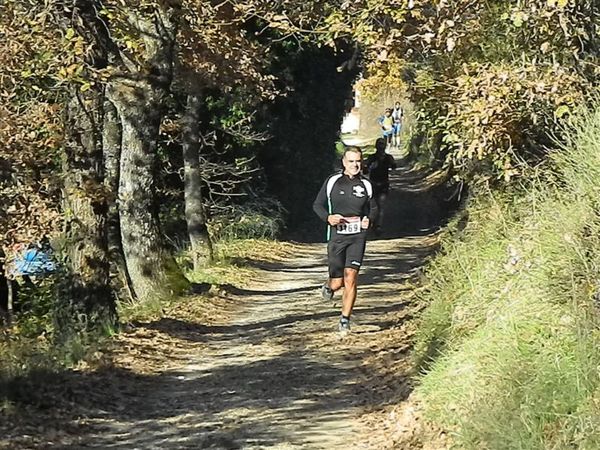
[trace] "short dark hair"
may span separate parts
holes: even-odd
[[[345,157],[348,152],[352,152],[361,154],[362,157],[362,150],[360,147],[354,146],[347,146],[344,150],[343,156],[341,157]]]
[[[382,150],[386,150],[385,149],[387,145],[387,142],[385,138],[384,138],[381,137],[376,140],[375,145],[376,151]]]

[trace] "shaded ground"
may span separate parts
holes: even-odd
[[[415,448],[423,446],[423,431],[417,424],[420,416],[411,402],[405,402],[411,392],[409,352],[419,306],[414,300],[413,281],[425,259],[436,249],[436,225],[443,216],[441,203],[430,195],[412,191],[427,178],[404,165],[394,176],[395,188],[389,196],[383,235],[368,242],[366,265],[360,276],[359,297],[353,318],[353,333],[342,341],[335,332],[339,310],[319,297],[319,288],[326,275],[325,244],[294,244],[288,257],[279,261],[255,261],[255,277],[242,287],[232,287],[208,299],[191,300],[166,318],[136,325],[117,340],[103,366],[102,361],[96,369],[83,368],[54,378],[45,398],[36,398],[37,406],[29,406],[30,416],[2,431],[5,436],[2,448],[198,449],[256,449]],[[190,321],[187,311],[204,310],[204,316]],[[48,417],[40,424],[39,415]]]

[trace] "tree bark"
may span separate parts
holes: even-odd
[[[121,237],[117,199],[119,185],[122,132],[116,107],[106,98],[103,106],[104,114],[102,133],[102,143],[104,159],[104,184],[108,192],[107,199],[108,204],[107,211],[107,235],[109,258],[111,269],[112,287],[117,291],[126,291],[125,295],[133,302],[135,297],[125,263],[121,241]]]
[[[110,99],[117,109],[122,129],[122,135],[118,202],[122,245],[127,269],[135,295],[142,301],[155,296],[176,295],[189,287],[188,281],[163,242],[155,199],[154,168],[156,164],[157,143],[164,102],[170,85],[175,51],[174,45],[176,32],[175,11],[168,9],[155,11],[154,15],[141,17],[132,10],[132,21],[144,37],[144,66],[138,70],[113,77],[108,84],[107,91]]]
[[[112,82],[110,96],[118,111],[122,126],[122,139],[118,201],[122,247],[127,269],[135,295],[142,301],[154,295],[176,294],[186,287],[185,279],[171,254],[163,243],[155,200],[154,170],[160,119],[160,93],[150,84],[144,81],[126,82],[128,81]]]
[[[200,95],[192,94],[188,96],[186,111],[184,118],[183,143],[184,181],[185,213],[193,260],[194,270],[199,270],[203,260],[212,262],[214,257],[213,245],[208,232],[206,211],[203,203],[202,184],[202,175],[199,156],[200,142],[199,124],[200,118]]]
[[[66,105],[65,128],[66,135],[63,162],[63,207],[65,219],[62,252],[66,272],[61,279],[61,292],[55,314],[59,334],[111,324],[116,320],[115,303],[110,291],[106,220],[107,206],[105,191],[102,182],[102,155],[100,135],[98,124],[102,124],[102,94],[92,89],[83,94],[74,86],[70,91],[70,97]]]
[[[13,294],[12,289],[12,280],[8,279],[8,274],[5,268],[6,255],[0,246],[0,326],[6,323],[10,325],[12,312],[12,298]]]

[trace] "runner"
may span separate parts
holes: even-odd
[[[394,108],[391,115],[393,119],[393,126],[392,145],[397,148],[401,147],[400,146],[400,137],[404,115],[404,111],[401,106],[400,102],[397,101],[394,106]]]
[[[313,208],[317,215],[328,224],[328,256],[329,278],[322,288],[322,295],[327,300],[331,300],[335,292],[344,287],[341,316],[339,323],[339,331],[342,336],[350,332],[350,318],[357,294],[357,277],[364,255],[367,231],[377,213],[377,206],[372,197],[373,191],[371,182],[361,176],[362,152],[358,147],[347,147],[342,158],[343,171],[328,177],[314,201]]]
[[[378,122],[381,127],[382,131],[382,136],[386,141],[387,145],[391,145],[393,133],[394,133],[394,120],[392,117],[392,108],[386,108],[383,116],[379,117]]]
[[[373,196],[377,205],[378,213],[374,222],[374,230],[376,234],[380,234],[383,217],[384,204],[389,192],[389,171],[397,168],[396,163],[392,155],[386,153],[386,142],[384,138],[378,138],[375,144],[376,152],[367,159],[365,165],[365,173],[368,175],[373,187]]]

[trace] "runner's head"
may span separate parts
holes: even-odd
[[[395,104],[395,109],[399,109],[401,105],[402,104],[398,101],[396,101]]]
[[[386,116],[390,116],[392,113],[392,109],[390,108],[386,108],[385,110],[385,114]]]
[[[387,144],[387,143],[385,138],[378,138],[375,143],[375,148],[377,153],[380,153],[385,151]]]
[[[347,147],[344,152],[342,159],[342,164],[344,168],[344,174],[353,177],[359,174],[362,168],[362,152],[360,148],[356,147]]]

